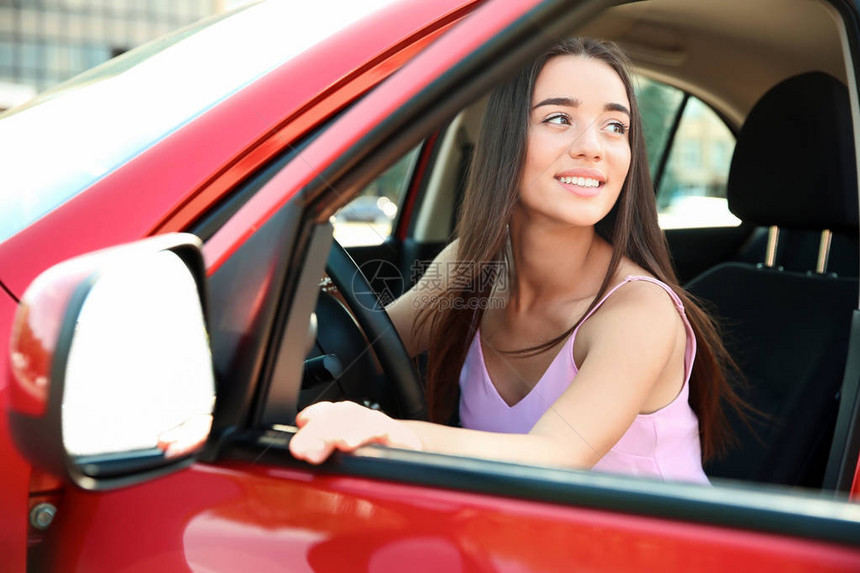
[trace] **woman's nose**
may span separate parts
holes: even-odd
[[[581,129],[575,130],[573,139],[568,148],[568,153],[573,157],[582,157],[590,159],[598,159],[602,157],[602,148],[597,123],[596,121],[586,125]]]

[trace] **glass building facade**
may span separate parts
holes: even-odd
[[[210,15],[222,12],[244,2],[222,0],[0,0],[0,109],[9,107],[134,47]]]

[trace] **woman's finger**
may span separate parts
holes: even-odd
[[[326,402],[317,403],[303,410],[297,417],[297,423],[299,430],[290,442],[290,450],[295,457],[315,464],[322,463],[335,449],[346,452],[351,452],[365,444],[379,444],[417,450],[423,449],[423,445],[417,435],[409,428],[381,412],[372,410],[352,402],[345,402],[336,403]]]
[[[331,408],[335,404],[329,401],[322,401],[308,406],[296,415],[296,426],[300,428],[304,426],[308,421],[312,417]]]
[[[294,456],[312,463],[321,463],[336,449],[343,451],[351,451],[373,439],[376,430],[368,423],[366,413],[371,411],[351,402],[332,403],[328,402],[321,402],[304,409],[297,417],[297,424],[300,429],[290,441],[290,449]]]

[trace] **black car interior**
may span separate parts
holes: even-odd
[[[743,220],[771,230],[763,258],[754,262],[726,262],[706,271],[685,286],[708,303],[723,325],[725,342],[747,381],[746,400],[763,415],[753,416],[749,425],[735,418],[732,425],[740,443],[725,459],[711,463],[707,469],[712,476],[813,487],[821,487],[835,424],[848,347],[852,312],[857,304],[858,282],[856,277],[858,208],[857,181],[848,92],[843,84],[825,73],[813,72],[787,79],[770,90],[754,107],[740,131],[729,174],[728,197],[730,210]],[[837,266],[829,265],[832,231],[841,234]],[[777,249],[782,233],[798,232],[789,244]],[[807,254],[820,245],[817,261]]]

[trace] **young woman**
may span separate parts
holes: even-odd
[[[315,404],[300,412],[290,448],[294,456],[319,464],[335,449],[350,451],[366,443],[534,464],[587,468],[707,484],[701,461],[725,448],[728,437],[722,405],[742,406],[726,381],[721,365],[731,363],[710,320],[678,286],[657,216],[637,104],[623,55],[614,45],[590,40],[570,40],[560,43],[490,96],[455,240],[433,261],[444,280],[423,280],[387,309],[408,350],[414,355],[428,349],[428,404],[433,422],[399,421],[349,402]],[[463,428],[441,425],[457,414]],[[486,281],[487,268],[504,268],[503,272]]]

